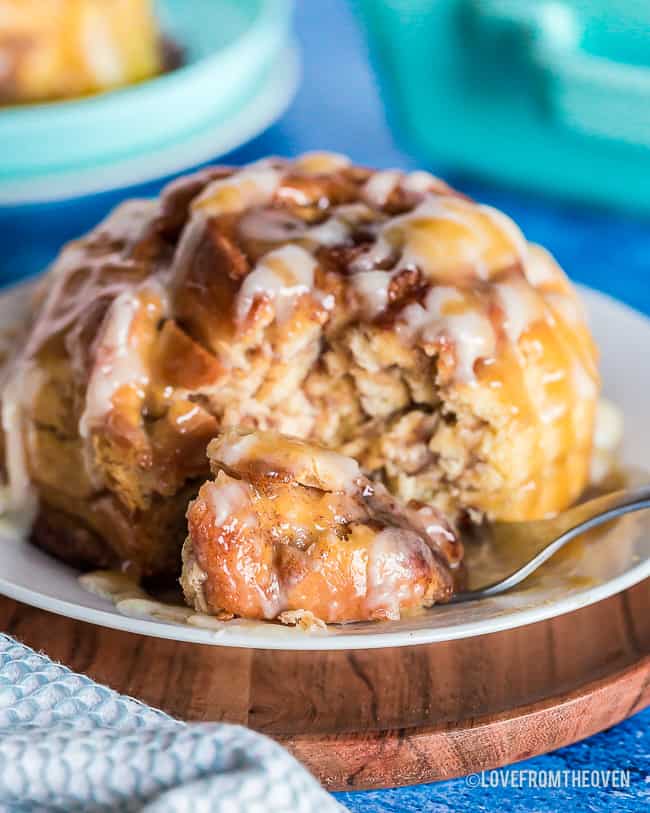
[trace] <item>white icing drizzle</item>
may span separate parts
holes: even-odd
[[[390,283],[396,271],[389,271],[374,270],[359,272],[352,277],[353,286],[361,302],[365,315],[371,318],[382,312],[388,306],[388,296]]]
[[[422,170],[418,170],[409,173],[401,180],[401,187],[405,192],[413,194],[425,194],[435,187],[440,185],[441,182],[430,173]]]
[[[352,278],[352,284],[355,285],[356,276],[360,273],[368,271],[375,271],[378,265],[382,264],[389,260],[394,253],[393,246],[381,230],[370,249],[355,259],[351,265],[351,271],[355,272]],[[394,220],[388,223],[394,223]]]
[[[24,348],[12,364],[12,372],[3,384],[2,409],[2,422],[6,440],[5,459],[9,483],[5,509],[20,513],[22,517],[34,516],[37,501],[34,488],[31,484],[27,462],[27,455],[30,433],[25,433],[24,414],[34,400],[43,380],[43,373],[31,359],[49,337],[74,325],[88,305],[99,295],[106,297],[123,293],[126,286],[121,282],[102,286],[100,281],[105,264],[123,262],[132,244],[141,238],[158,211],[157,201],[133,200],[120,205],[97,226],[91,239],[100,240],[104,250],[97,260],[84,241],[69,244],[51,269],[48,293]],[[85,268],[84,279],[75,291],[67,294],[66,288],[70,275]],[[27,313],[18,313],[20,319],[28,318]],[[24,309],[31,307],[31,300]]]
[[[37,498],[29,475],[25,447],[25,435],[23,423],[24,411],[27,405],[31,403],[43,377],[29,362],[20,361],[4,384],[2,394],[2,427],[4,432],[6,451],[5,457],[8,479],[8,495],[3,509],[22,514],[26,520],[34,516],[37,505]]]
[[[235,470],[251,461],[264,464],[268,472],[281,471],[290,473],[295,480],[303,485],[344,492],[355,492],[361,474],[358,463],[355,459],[295,438],[283,437],[280,442],[275,434],[270,436],[263,432],[255,432],[242,435],[232,431],[209,443],[208,456],[213,460]]]
[[[486,205],[467,204],[467,202],[461,201],[466,206],[471,206],[488,217],[510,240],[515,250],[516,258],[525,263],[528,256],[528,244],[522,232],[512,219],[496,208]]]
[[[254,209],[243,214],[238,225],[239,232],[244,238],[266,242],[282,242],[300,239],[304,237],[307,231],[304,221],[281,209]]]
[[[214,525],[219,527],[231,522],[236,518],[240,524],[246,527],[254,527],[257,523],[252,507],[251,494],[248,484],[230,477],[223,472],[219,472],[216,480],[212,483],[207,483],[202,493],[207,494],[210,504]]]
[[[597,407],[594,434],[594,448],[595,452],[613,453],[619,446],[623,437],[623,430],[624,420],[622,410],[606,398],[600,398]]]
[[[373,173],[365,183],[361,190],[361,195],[364,200],[372,206],[378,208],[382,208],[386,203],[391,194],[400,183],[403,176],[402,172],[398,170],[386,170]]]
[[[524,268],[524,272],[526,277],[530,284],[537,288],[541,288],[551,285],[551,286],[565,288],[567,284],[567,279],[565,274],[549,252],[542,247],[533,243],[529,243]]]
[[[454,197],[429,196],[411,212],[389,223],[386,228],[399,230],[404,243],[400,265],[418,265],[428,278],[432,278],[449,268],[448,245],[442,243],[437,247],[435,232],[430,235],[423,234],[417,225],[434,228],[436,223],[445,222],[457,224],[466,232],[466,239],[459,238],[454,241],[453,268],[465,265],[471,268],[478,279],[488,279],[491,269],[486,266],[485,255],[493,239],[480,215],[484,215],[506,235],[512,244],[513,262],[526,245],[522,235],[510,219],[490,207],[479,206]]]
[[[254,210],[243,215],[239,227],[240,232],[245,238],[273,243],[296,241],[309,241],[318,245],[330,246],[345,243],[350,235],[350,227],[340,216],[340,212],[315,226],[307,226],[304,221],[281,210],[266,209],[268,210]]]
[[[263,160],[247,166],[228,177],[212,181],[203,191],[193,203],[191,208],[202,210],[211,215],[216,215],[239,212],[251,206],[264,205],[269,203],[282,178],[284,171],[273,166],[269,161]]]
[[[583,324],[586,320],[586,316],[581,302],[575,297],[562,294],[550,291],[545,294],[545,299],[553,311],[560,315],[561,318],[570,325],[578,325]]]
[[[572,372],[575,391],[579,398],[590,400],[596,398],[598,391],[598,384],[594,379],[586,370],[583,364],[576,360],[574,363]]]
[[[383,610],[388,618],[400,619],[400,606],[407,603],[414,589],[412,581],[412,563],[414,558],[423,558],[430,567],[433,557],[429,548],[415,531],[392,527],[388,527],[377,534],[372,541],[368,553],[367,584],[366,603],[370,610]]]
[[[533,323],[548,316],[548,312],[540,295],[526,280],[518,276],[514,276],[506,281],[497,283],[495,289],[499,303],[504,313],[503,327],[509,340],[514,344],[518,342],[520,337]]]
[[[259,436],[255,433],[244,434],[228,433],[211,442],[208,449],[208,455],[213,459],[223,464],[228,467],[234,467],[252,458],[259,443]]]
[[[101,222],[86,240],[77,241],[67,245],[48,273],[48,292],[29,337],[23,357],[29,358],[36,354],[44,342],[54,335],[75,326],[90,304],[99,298],[109,299],[132,287],[128,282],[117,281],[107,284],[103,278],[106,267],[114,263],[118,265],[128,262],[128,253],[136,242],[143,237],[159,210],[157,201],[136,199],[121,204]],[[88,249],[97,241],[103,246],[100,254]],[[71,277],[80,283],[79,287],[69,285]],[[107,240],[113,245],[105,246]]]
[[[313,174],[318,174],[334,172],[349,167],[351,163],[348,157],[340,153],[323,151],[316,151],[304,153],[295,160],[294,164],[295,168],[301,171]]]
[[[314,283],[314,271],[317,265],[312,255],[300,246],[290,244],[268,253],[261,259],[251,273],[246,277],[238,295],[237,314],[239,320],[243,320],[248,313],[256,297],[264,296],[273,302],[277,319],[282,322],[288,318],[297,299],[302,295],[312,291]]]
[[[113,210],[99,223],[94,232],[99,235],[104,235],[128,248],[138,241],[159,211],[159,204],[157,200],[142,198],[124,201]],[[64,261],[68,252],[67,247],[60,259]],[[81,267],[76,263],[74,267]]]
[[[149,380],[149,372],[142,356],[139,333],[133,326],[142,309],[160,307],[145,301],[144,296],[150,291],[159,301],[163,311],[166,311],[166,295],[160,285],[154,280],[148,280],[141,289],[124,291],[113,301],[105,318],[95,353],[95,363],[87,386],[85,407],[79,423],[79,433],[82,438],[88,438],[91,432],[113,408],[113,395],[124,386],[134,387],[143,399]]]
[[[548,406],[539,409],[538,414],[540,420],[542,424],[547,425],[554,423],[562,418],[566,414],[568,407],[565,401],[559,401],[557,402],[550,402]]]
[[[381,208],[385,205],[393,191],[398,188],[408,194],[416,196],[423,197],[436,190],[444,189],[444,185],[430,173],[425,171],[415,171],[405,174],[401,171],[390,169],[374,173],[366,182],[361,191],[363,199],[376,208]]]
[[[102,336],[97,348],[96,362],[87,387],[85,408],[80,420],[79,429],[81,437],[87,438],[92,430],[113,407],[112,400],[114,393],[124,385],[136,385],[144,388],[149,381],[139,354],[135,352],[132,343],[132,330],[135,319],[142,305],[141,301],[134,293],[127,291],[116,298],[112,304],[106,318]]]
[[[337,217],[332,217],[322,223],[312,227],[307,230],[306,237],[320,245],[329,246],[337,245],[346,242],[350,234],[350,230],[349,226]]]
[[[318,449],[317,453],[312,455],[310,461],[315,481],[334,491],[352,492],[356,489],[358,479],[361,474],[358,463],[355,459],[324,449]]]
[[[277,573],[273,571],[270,581],[264,590],[256,581],[252,584],[256,589],[265,619],[270,620],[275,619],[286,605],[286,598],[284,589],[280,584]]]
[[[518,227],[499,210],[431,192],[440,182],[428,173],[388,170],[371,175],[360,193],[370,205],[381,208],[396,187],[424,197],[412,211],[377,225],[384,215],[373,214],[363,202],[334,207],[331,218],[312,227],[286,213],[279,214],[261,239],[298,240],[326,246],[347,242],[356,224],[374,216],[368,231],[376,237],[372,247],[354,261],[349,278],[369,319],[386,310],[391,279],[405,267],[418,267],[433,285],[422,304],[410,304],[399,314],[396,330],[410,341],[421,340],[426,346],[445,336],[452,343],[458,380],[473,384],[475,361],[495,355],[496,337],[489,318],[481,307],[446,282],[467,269],[477,280],[486,280],[510,260],[521,263],[529,283],[543,292],[543,298],[516,276],[494,285],[504,315],[503,327],[510,342],[516,343],[529,325],[541,317],[552,321],[554,312],[571,325],[579,325],[583,318],[580,307],[568,293],[566,278],[551,256],[538,246],[529,246]],[[102,263],[108,258],[122,259],[156,212],[156,203],[137,201],[119,209],[96,230],[116,245],[100,255],[101,263],[87,257],[83,243],[68,249],[56,266],[51,292],[40,316],[46,328],[44,335],[72,325],[94,294],[115,296],[93,350],[97,359],[87,387],[85,408],[78,429],[84,439],[112,408],[114,394],[123,386],[132,386],[143,396],[150,379],[134,325],[143,307],[151,307],[141,296],[143,289],[125,288],[123,281],[101,286]],[[269,204],[290,166],[263,160],[209,184],[192,205],[198,210],[184,231],[173,264],[182,265],[205,230],[205,214],[221,214]],[[258,296],[265,296],[272,302],[278,322],[288,318],[298,299],[306,293],[321,296],[314,288],[315,257],[306,248],[290,243],[264,255],[244,281],[238,295],[237,316],[243,320]],[[2,406],[2,421],[7,441],[7,463],[12,504],[29,504],[30,487],[22,415],[29,402],[30,383],[27,367],[18,365],[6,386]],[[355,461],[325,450],[308,463],[293,461],[294,471],[316,478],[336,490],[346,490],[359,474]],[[292,167],[305,172],[332,172],[350,165],[347,157],[318,152],[298,158]],[[578,360],[570,372],[578,398],[594,398],[597,384]],[[79,289],[57,304],[67,273],[87,267],[88,272]],[[219,519],[233,510],[242,489],[221,484],[224,499]],[[490,251],[497,245],[499,267],[490,268]],[[164,312],[165,300],[160,284],[151,280],[144,285],[158,289]],[[286,469],[289,460],[278,451],[277,466]],[[461,229],[438,229],[440,223],[456,223]],[[38,349],[40,332],[32,331],[33,350]],[[550,407],[541,420],[557,418]],[[254,231],[263,221],[253,219]]]
[[[485,217],[504,234],[512,247],[512,261],[525,258],[526,242],[519,230],[509,218],[491,207],[477,206],[457,198],[435,195],[429,195],[411,211],[386,222],[370,250],[355,260],[351,270],[356,272],[352,278],[352,284],[364,303],[366,312],[370,317],[378,315],[387,303],[391,274],[376,271],[377,266],[385,262],[399,247],[399,259],[391,271],[395,273],[407,267],[419,267],[428,279],[437,281],[467,266],[478,279],[488,279],[492,269],[486,266],[485,256],[492,239],[487,225],[482,221]],[[435,225],[444,222],[458,224],[467,234],[467,238],[455,237],[450,265],[450,247],[446,241],[437,241]],[[373,283],[369,278],[360,276],[363,272],[381,273]]]
[[[373,247],[354,262],[351,282],[368,317],[373,318],[387,308],[389,286],[395,274],[406,267],[418,267],[430,281],[441,283],[430,291],[424,306],[413,304],[406,307],[400,319],[401,332],[413,339],[416,335],[427,343],[444,334],[453,342],[459,380],[474,382],[473,366],[478,358],[490,358],[497,350],[493,326],[481,307],[444,309],[451,301],[462,302],[463,294],[443,283],[468,267],[477,279],[488,279],[493,272],[517,263],[525,269],[526,279],[514,275],[502,282],[495,282],[496,295],[503,311],[505,332],[511,343],[517,343],[527,328],[540,318],[552,323],[554,310],[570,324],[580,324],[584,317],[579,306],[571,296],[550,292],[543,297],[534,287],[536,283],[552,283],[564,292],[565,278],[550,256],[534,245],[530,248],[521,232],[509,217],[491,207],[475,205],[457,198],[430,194],[409,213],[390,220],[382,227]],[[459,232],[451,232],[453,267],[450,263],[450,249],[445,238],[437,244],[435,225],[445,221],[457,224],[468,232],[466,238]],[[430,176],[411,179],[411,187],[428,188],[436,181]],[[400,256],[390,270],[377,270],[396,251]],[[495,227],[502,241],[490,259]],[[388,188],[388,179],[382,178],[380,188]],[[488,263],[499,262],[493,269]]]
[[[432,344],[441,336],[446,336],[453,342],[456,362],[456,374],[459,380],[468,384],[475,384],[474,365],[477,359],[493,357],[496,346],[496,337],[490,320],[483,312],[467,304],[463,294],[457,289],[445,286],[438,286],[431,289],[427,295],[423,306],[417,303],[410,304],[402,311],[397,327],[397,331],[411,340],[418,338],[425,344]]]

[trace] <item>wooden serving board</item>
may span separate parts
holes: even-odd
[[[288,652],[234,649],[159,639],[108,629],[60,617],[0,597],[0,628],[75,670],[185,720],[224,721],[245,724],[282,742],[331,790],[377,788],[439,780],[500,766],[572,743],[619,722],[650,703],[650,579],[627,591],[583,610],[514,630],[457,641],[412,647],[342,652]]]

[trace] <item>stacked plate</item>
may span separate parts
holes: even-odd
[[[296,89],[298,70],[296,51],[290,39],[291,0],[192,0],[191,7],[185,0],[158,0],[157,9],[163,30],[184,52],[184,66],[164,75],[137,85],[83,99],[1,109],[0,115],[0,206],[55,201],[136,184],[170,174],[225,153],[260,132],[283,112]]]

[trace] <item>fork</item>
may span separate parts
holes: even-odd
[[[619,490],[577,505],[549,519],[523,522],[495,522],[488,527],[486,543],[491,551],[497,554],[493,559],[506,559],[498,564],[491,563],[488,576],[480,564],[468,568],[468,589],[452,596],[451,603],[461,603],[500,595],[518,585],[571,541],[581,534],[623,515],[650,507],[650,484],[634,488]],[[513,560],[516,556],[518,560],[513,570]],[[486,584],[480,582],[490,577]],[[478,577],[478,585],[472,581]]]

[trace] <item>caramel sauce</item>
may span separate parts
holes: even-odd
[[[630,514],[583,533],[555,553],[551,560],[530,576],[516,591],[534,591],[555,588],[559,585],[570,591],[588,589],[615,575],[621,561],[625,561],[628,549],[639,533],[646,532],[648,527],[648,515]],[[539,549],[539,541],[533,533],[526,533],[526,523],[509,527],[502,523],[497,533],[492,532],[492,526],[488,523],[479,528],[470,530],[464,535],[465,553],[459,589],[471,589],[476,585],[486,585],[517,569],[536,555]],[[616,491],[647,483],[650,475],[647,471],[631,467],[624,469],[613,462],[609,473],[598,483],[592,483],[580,496],[578,503]]]
[[[197,612],[182,604],[182,597],[180,590],[161,593],[143,590],[137,580],[120,571],[104,570],[87,573],[79,577],[79,583],[88,592],[110,601],[121,614],[170,623],[182,624],[206,630],[213,633],[217,637],[225,631],[228,624],[253,629],[257,622],[234,619],[230,614],[213,615]],[[281,625],[295,626],[297,633],[322,634],[327,632],[326,625],[312,613],[308,611],[290,611],[281,614],[276,621],[280,623],[263,622],[265,634],[270,634]]]
[[[506,216],[461,198],[431,176],[396,173],[380,178],[337,157],[321,155],[287,161],[264,161],[230,174],[218,173],[184,205],[189,221],[171,227],[163,205],[143,204],[110,220],[66,251],[51,276],[50,288],[23,359],[28,364],[42,353],[61,364],[69,363],[80,412],[70,409],[91,461],[100,444],[116,441],[107,453],[133,469],[155,496],[175,496],[188,481],[206,476],[205,444],[226,427],[241,424],[240,403],[250,405],[246,420],[263,425],[285,401],[301,395],[291,416],[306,436],[321,418],[301,388],[304,377],[347,332],[382,344],[387,367],[368,368],[377,380],[389,380],[400,359],[422,358],[432,380],[450,412],[441,417],[431,404],[432,423],[470,413],[487,427],[467,464],[479,468],[487,458],[506,483],[512,481],[510,468],[524,462],[518,487],[463,495],[464,502],[506,521],[540,517],[574,502],[586,481],[598,382],[595,351],[571,287],[549,255],[529,244]],[[296,550],[294,607],[303,600],[328,619],[331,608],[321,604],[324,582],[336,586],[342,560],[346,573],[372,569],[374,594],[383,611],[396,615],[382,582],[386,580],[399,592],[399,573],[385,572],[405,534],[385,534],[375,546],[375,531],[358,525],[342,553],[335,540],[322,538],[317,566],[304,575],[300,555],[310,535],[332,525],[338,503],[287,488],[268,489],[268,510],[259,508],[261,520],[280,537],[293,537]],[[317,465],[305,466],[303,448],[277,447],[263,437],[254,448],[223,464],[254,478],[345,491],[360,473],[356,465],[332,484],[341,456],[329,450]],[[29,409],[29,388],[23,385],[7,403],[6,424],[15,436],[12,454],[20,476],[24,415]],[[120,595],[122,611],[163,613],[146,594]],[[129,509],[145,507],[149,494],[120,497]],[[343,367],[328,382],[334,394],[351,374]],[[178,607],[166,617],[191,623],[192,612]],[[277,597],[270,590],[263,613],[274,615]],[[273,551],[266,551],[263,566],[273,570]],[[222,491],[216,512],[231,508]],[[230,498],[241,496],[241,487],[231,485]],[[96,490],[107,485],[93,479]]]
[[[361,472],[356,461],[346,456],[295,438],[283,437],[279,444],[277,433],[269,432],[242,433],[230,430],[210,443],[207,450],[208,456],[216,465],[249,477],[261,477],[277,482],[295,482],[308,487],[346,492],[356,489]]]
[[[612,557],[617,557],[641,530],[639,515],[629,515],[583,534],[558,551],[550,561],[518,587],[516,591],[549,591],[549,595],[559,586],[568,591],[577,592],[596,586],[608,574]],[[225,614],[217,616],[195,611],[181,604],[182,598],[178,591],[155,593],[143,590],[135,577],[116,571],[98,571],[78,577],[81,585],[90,592],[110,600],[121,613],[168,622],[186,624],[221,633],[232,617]],[[458,575],[458,589],[467,589],[467,571],[476,571],[481,584],[490,583],[492,573],[496,580],[509,570],[514,570],[536,553],[534,546],[528,550],[521,544],[525,537],[518,536],[514,547],[504,534],[497,546],[487,527],[464,537],[467,553],[462,570]],[[614,467],[601,483],[589,487],[581,498],[585,500],[648,481],[648,472]],[[323,632],[324,624],[313,612],[282,613],[278,620],[285,624],[296,624],[303,632]],[[352,557],[360,554],[365,567],[369,528],[360,527],[356,538],[352,540],[349,549]],[[428,611],[423,608],[411,608],[401,613],[403,617],[418,616]],[[304,601],[311,601],[308,582],[302,586]],[[277,508],[280,513],[293,507],[279,501]],[[613,545],[609,538],[613,532],[617,534],[617,544]],[[306,522],[313,522],[313,515]]]
[[[478,467],[488,458],[499,476],[510,483],[509,441],[534,478],[520,477],[516,495],[497,487],[462,500],[505,520],[539,516],[570,503],[585,483],[598,385],[593,345],[577,310],[574,292],[548,254],[530,245],[507,216],[464,199],[430,175],[393,173],[372,183],[377,174],[351,166],[343,157],[319,153],[294,160],[268,159],[230,173],[216,172],[182,204],[188,222],[170,227],[169,201],[131,204],[65,251],[51,274],[50,289],[25,353],[28,360],[47,350],[73,366],[73,385],[85,401],[77,418],[89,461],[99,436],[113,433],[165,492],[196,468],[196,451],[208,433],[244,420],[237,410],[246,403],[251,425],[272,425],[273,413],[297,396],[290,418],[297,434],[317,431],[320,415],[301,386],[325,349],[347,333],[385,331],[395,354],[429,357],[442,398],[458,413],[470,412],[489,427],[482,448],[473,451]],[[291,240],[284,239],[287,224],[302,223]],[[400,283],[413,290],[401,299],[395,292]],[[489,446],[498,432],[502,449],[496,453]],[[164,469],[170,464],[178,468],[173,478]],[[259,255],[248,246],[264,247]]]

